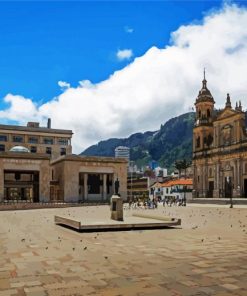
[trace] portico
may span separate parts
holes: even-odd
[[[118,159],[110,157],[90,157],[74,155],[66,155],[52,162],[51,164],[53,172],[54,180],[58,185],[63,195],[62,199],[66,202],[87,201],[108,201],[114,192],[114,181],[118,178],[120,182],[120,194],[125,200],[127,197],[127,161],[124,159]]]
[[[113,193],[113,184],[114,172],[110,173],[102,172],[104,173],[92,172],[80,172],[79,175],[79,200],[83,201],[94,200],[100,200],[104,201],[109,200],[109,199]]]

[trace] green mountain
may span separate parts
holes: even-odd
[[[130,148],[130,159],[135,161],[139,166],[147,164],[151,160],[157,160],[161,166],[171,169],[176,159],[186,159],[190,160],[192,157],[192,133],[194,122],[194,112],[190,112],[168,120],[165,124],[161,126],[159,130],[154,132],[136,133],[127,138],[117,139],[119,138],[112,138],[98,143],[98,144],[91,146],[81,153],[81,155],[93,156],[114,156],[114,151],[117,146],[126,146]]]

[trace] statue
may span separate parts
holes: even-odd
[[[115,189],[115,195],[119,195],[119,185],[120,187],[119,182],[118,178],[117,178],[114,183]]]

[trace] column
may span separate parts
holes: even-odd
[[[88,198],[88,184],[87,186],[88,178],[88,174],[86,173],[84,173],[84,200],[87,200]]]
[[[214,138],[213,143],[213,147],[217,147],[217,136],[216,127],[214,127],[214,137],[213,135]]]
[[[202,185],[203,193],[203,197],[207,197],[207,188],[206,181],[207,177],[206,174],[207,174],[206,172],[207,168],[205,164],[204,164],[202,168]]]
[[[244,189],[243,187],[243,183],[242,178],[243,180],[243,174],[242,165],[243,165],[241,160],[239,159],[237,159],[237,181],[238,179],[237,183],[239,184],[237,184],[239,187],[239,195],[242,196],[242,193]]]
[[[2,169],[0,169],[0,202],[4,200],[4,170]]]
[[[236,190],[237,189],[239,184],[237,183],[239,183],[238,180],[238,175],[237,171],[238,173],[237,160],[234,160],[234,167],[233,165],[234,171],[233,169],[234,175],[234,189]]]
[[[107,174],[103,174],[103,200],[106,200],[107,198],[107,183],[106,185],[107,181]]]
[[[237,173],[237,161],[235,160],[234,159],[233,164],[231,167],[232,167],[232,174],[233,182],[232,180],[233,185],[232,189],[233,197],[237,196],[238,194],[238,189],[237,191],[238,186]]]
[[[198,189],[197,177],[198,178],[196,167],[195,162],[193,162],[193,186],[192,197],[195,198],[197,197]],[[163,194],[164,196],[164,193]]]
[[[219,198],[220,196],[219,191],[220,193],[220,164],[218,160],[216,164],[215,163],[214,179],[214,188],[213,197],[215,198]]]

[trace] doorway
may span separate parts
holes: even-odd
[[[247,197],[247,179],[244,179],[244,197]]]
[[[225,198],[232,198],[232,177],[227,176],[226,178],[225,176]]]
[[[35,202],[39,202],[39,172],[37,171],[19,171],[5,170],[4,173],[4,199],[7,200],[26,201]]]
[[[214,183],[214,181],[209,181],[209,186],[208,197],[211,198],[213,197]]]

